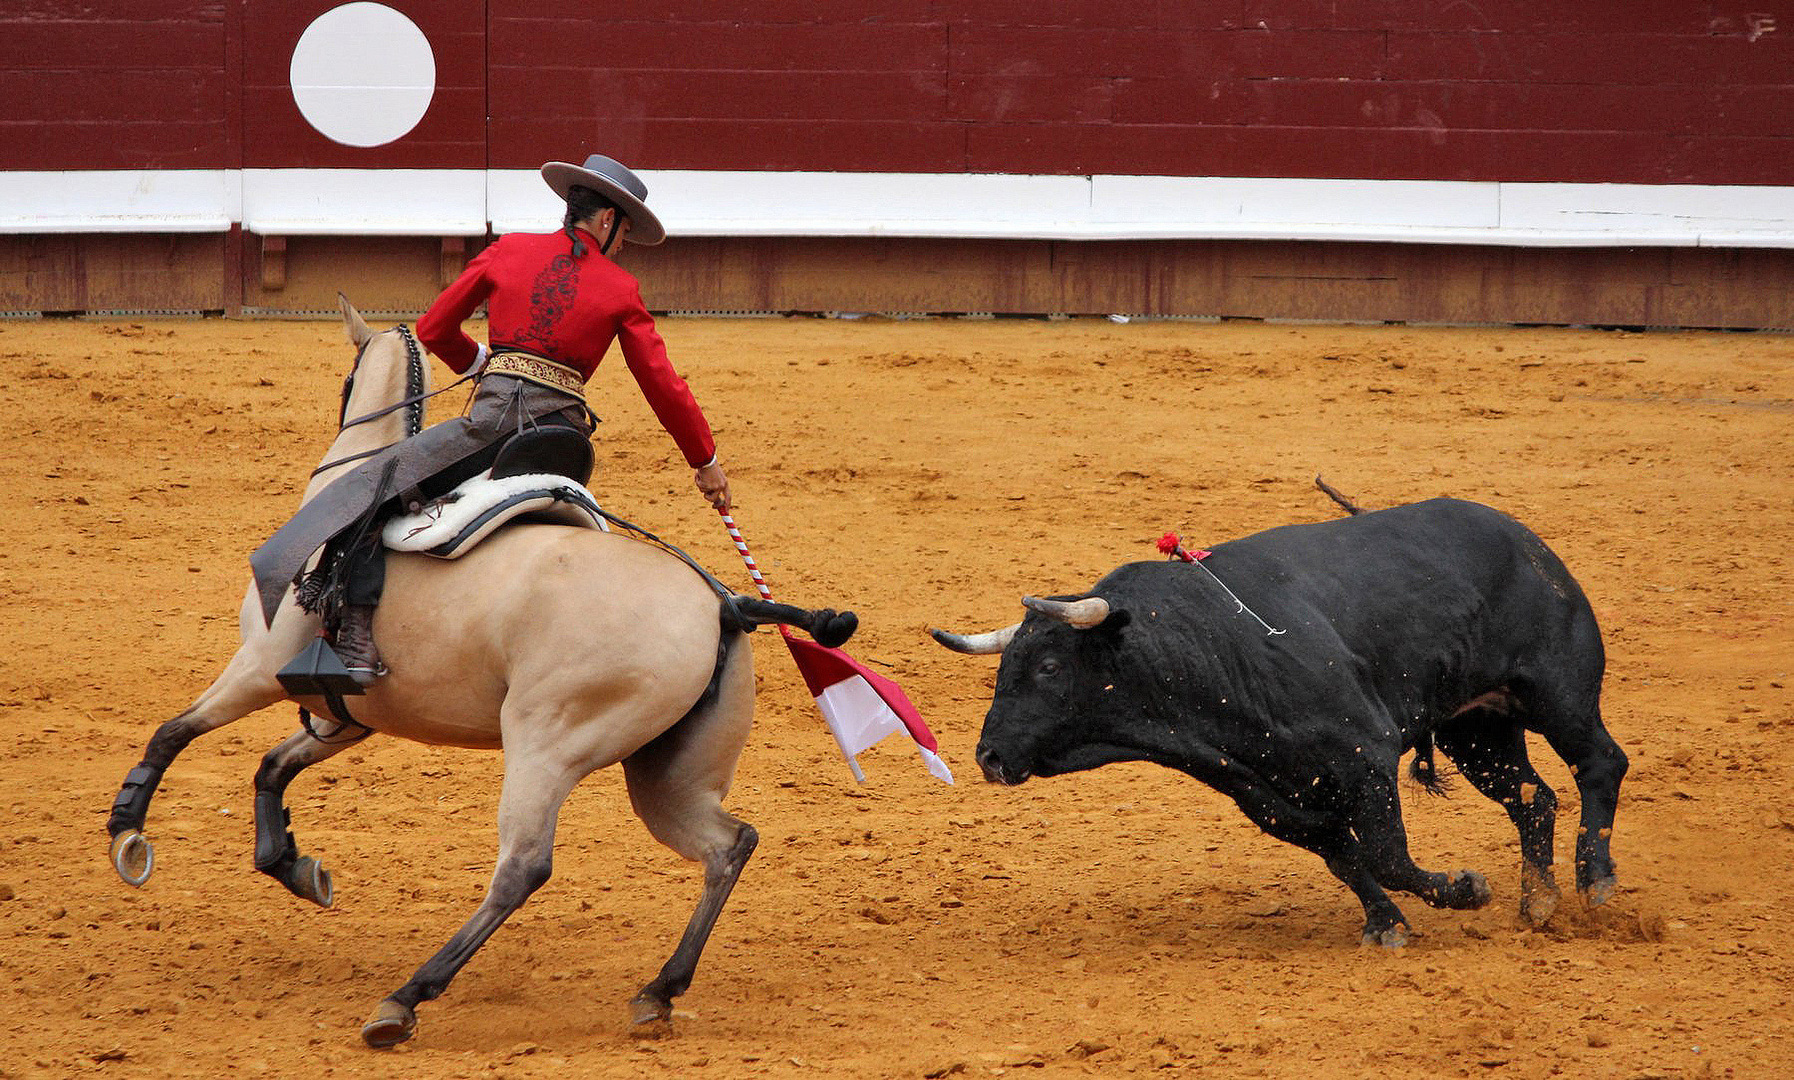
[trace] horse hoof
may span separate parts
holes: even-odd
[[[1583,890],[1583,894],[1586,906],[1590,908],[1597,907],[1609,901],[1617,890],[1617,877],[1610,875],[1592,882]]]
[[[1405,923],[1397,923],[1381,931],[1366,930],[1362,936],[1361,943],[1367,946],[1379,946],[1389,949],[1403,948],[1410,943],[1410,931]]]
[[[672,1012],[672,1002],[659,996],[643,992],[630,1001],[632,1027],[639,1029],[647,1029],[670,1020]]]
[[[153,845],[139,830],[130,830],[114,837],[110,849],[112,863],[119,876],[127,883],[135,887],[142,887],[152,874],[154,867],[154,856]]]
[[[369,1047],[379,1049],[389,1048],[410,1039],[416,1030],[416,1017],[413,1009],[391,999],[385,999],[377,1006],[372,1018],[362,1029],[362,1037]]]
[[[314,857],[305,856],[297,859],[291,869],[290,886],[295,895],[313,902],[323,908],[330,908],[333,903],[334,892],[331,874],[321,866]]]

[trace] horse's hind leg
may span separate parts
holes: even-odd
[[[327,908],[334,902],[331,876],[314,858],[300,855],[290,828],[290,814],[283,805],[283,795],[289,783],[301,770],[326,759],[365,739],[371,732],[320,718],[313,721],[317,734],[307,729],[297,732],[265,755],[255,777],[255,868],[285,885],[293,894]]]
[[[1434,734],[1439,748],[1454,762],[1462,775],[1480,792],[1504,808],[1518,831],[1522,854],[1520,911],[1533,927],[1545,925],[1561,898],[1552,872],[1557,796],[1530,763],[1523,728],[1517,721],[1491,709],[1475,709],[1452,718]]]
[[[753,721],[753,679],[751,653],[745,640],[739,636],[729,643],[729,657],[714,696],[696,707],[685,719],[623,761],[632,805],[653,836],[681,855],[705,866],[704,891],[672,956],[631,1002],[633,1020],[637,1025],[670,1019],[673,999],[687,991],[709,936],[759,837],[753,827],[722,810],[721,801],[727,793]]]
[[[111,856],[114,867],[126,882],[141,887],[155,868],[153,847],[143,832],[149,804],[167,768],[192,740],[280,700],[285,695],[277,683],[263,673],[260,661],[247,646],[237,652],[223,674],[185,711],[160,726],[150,741],[141,762],[127,773],[112,809],[106,829],[112,838]]]
[[[499,857],[488,892],[476,912],[440,951],[423,964],[403,986],[381,1002],[361,1032],[368,1046],[387,1048],[410,1038],[416,1027],[415,1005],[439,997],[460,969],[511,914],[552,875],[552,850],[557,814],[569,791],[585,773],[554,748],[506,747],[505,774],[498,815]]]

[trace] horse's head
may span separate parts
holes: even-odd
[[[383,412],[404,401],[419,398],[429,391],[429,373],[416,338],[403,324],[381,332],[373,331],[345,295],[337,294],[347,336],[358,352],[343,385],[339,427],[345,429],[362,423],[381,430],[394,426]],[[403,428],[390,433],[387,443],[422,430],[424,404],[419,400],[395,413],[395,420],[402,418]]]

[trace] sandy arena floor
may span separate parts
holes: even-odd
[[[288,513],[325,444],[350,353],[335,322],[160,321],[0,322],[0,405],[7,419],[0,543],[0,1076],[865,1076],[1110,1075],[1201,1069],[1242,1076],[1774,1077],[1794,1072],[1794,777],[1794,337],[1761,335],[1142,323],[677,319],[662,329],[717,429],[744,528],[781,599],[858,609],[864,626],[848,651],[898,678],[931,722],[961,783],[939,786],[895,739],[864,755],[870,783],[854,784],[776,637],[756,635],[761,711],[729,805],[763,836],[667,1039],[632,1039],[623,1004],[666,958],[699,891],[701,873],[653,842],[630,813],[617,770],[590,777],[563,812],[555,876],[421,1016],[417,1039],[385,1055],[363,1048],[358,1026],[472,912],[490,874],[500,756],[375,739],[302,775],[288,794],[300,846],[335,871],[338,906],[321,912],[251,870],[251,778],[261,753],[296,728],[290,705],[267,710],[195,743],[170,771],[149,817],[159,865],[143,891],[123,885],[108,865],[104,816],[156,724],[181,710],[231,655],[248,551]],[[1334,513],[1310,482],[1317,471],[1368,506],[1449,494],[1488,502],[1526,521],[1559,551],[1591,596],[1608,636],[1607,723],[1633,760],[1614,837],[1622,889],[1608,908],[1586,914],[1571,900],[1542,933],[1517,926],[1518,843],[1503,813],[1460,782],[1448,800],[1405,789],[1413,851],[1424,865],[1485,870],[1497,902],[1476,913],[1441,912],[1400,897],[1421,936],[1397,953],[1358,947],[1359,905],[1312,855],[1264,837],[1218,794],[1164,769],[1122,765],[1006,790],[980,783],[972,755],[996,663],[945,653],[924,628],[988,629],[1017,619],[1021,594],[1077,591],[1172,528],[1199,544]],[[733,552],[615,357],[596,379],[601,499],[749,587]],[[1566,879],[1577,794],[1562,762],[1537,745],[1534,759],[1563,798],[1559,870]]]

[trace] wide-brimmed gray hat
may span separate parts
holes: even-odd
[[[631,223],[627,241],[647,246],[657,245],[665,239],[666,231],[658,218],[646,205],[647,187],[632,170],[611,158],[593,153],[582,166],[557,161],[544,164],[540,171],[545,181],[563,199],[567,199],[571,188],[576,185],[588,187],[611,200]]]

